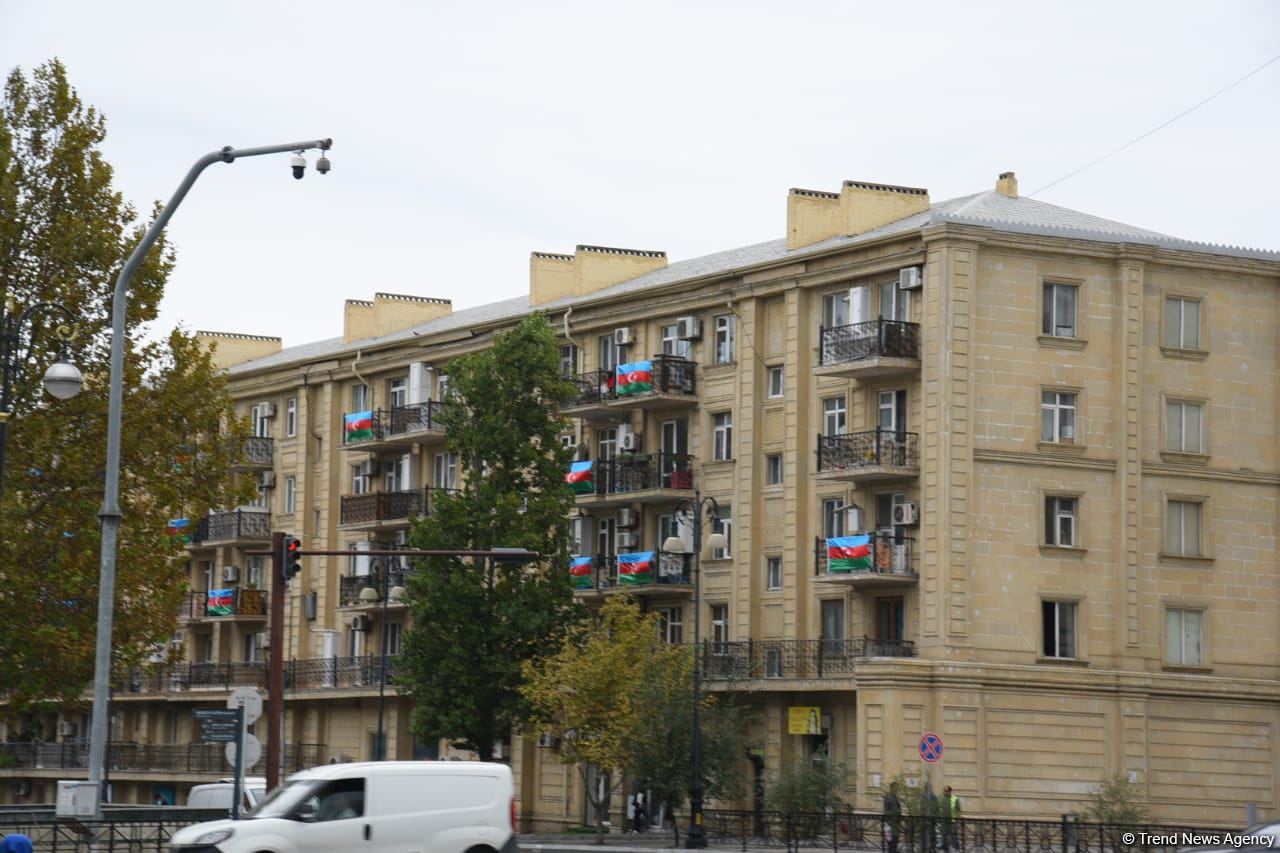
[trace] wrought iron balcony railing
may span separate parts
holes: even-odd
[[[142,694],[213,690],[228,690],[244,686],[266,687],[267,664],[263,662],[229,662],[207,663],[184,662],[175,664],[159,664],[131,669],[114,687],[118,693]],[[382,656],[376,654],[356,657],[340,657],[285,661],[284,681],[286,689],[314,689],[330,687],[378,687],[381,678]],[[394,687],[393,677],[396,671],[398,656],[390,653],[387,658],[387,687]]]
[[[601,405],[613,399],[613,393],[615,382],[615,373],[611,370],[597,370],[576,374],[566,375],[563,379],[573,385],[575,390],[568,401],[564,404],[565,408],[575,408],[594,405]]]
[[[843,364],[876,357],[915,359],[920,358],[920,343],[919,324],[881,318],[875,320],[830,328],[823,327],[820,332],[819,366]]]
[[[636,454],[595,461],[592,467],[591,491],[577,493],[581,497],[614,495],[658,489],[671,489],[690,490],[694,487],[691,458],[688,454],[657,453],[653,454]]]
[[[255,466],[271,466],[273,462],[273,438],[265,436],[251,436],[245,442],[243,449],[243,461],[247,464]]]
[[[373,492],[355,495],[343,495],[340,500],[340,524],[357,524],[431,516],[434,492],[451,491],[432,487],[390,492]]]
[[[879,468],[884,467],[913,468],[918,467],[918,434],[884,429],[878,427],[874,430],[836,435],[817,435],[817,468],[819,472],[836,470],[855,471],[862,468]]]
[[[647,581],[636,582],[632,581],[622,582],[619,577],[617,557],[612,555],[593,557],[592,574],[574,586],[578,592],[637,589],[665,585],[691,585],[691,580],[687,555],[668,554],[655,550],[656,565],[652,569]]]
[[[226,773],[225,745],[214,743],[162,744],[145,744],[129,741],[113,741],[108,744],[106,757],[108,769],[120,771],[169,771]],[[58,743],[0,743],[0,756],[7,756],[7,766],[21,768],[72,769],[88,767],[89,739],[68,739]],[[325,744],[286,743],[284,759],[287,773],[312,767],[322,762]],[[265,758],[246,771],[255,770],[265,772]]]
[[[271,536],[271,516],[268,510],[233,510],[235,511],[212,512],[201,520],[193,537],[193,543],[201,543],[210,541],[243,540],[247,539],[260,540],[269,540]]]
[[[620,382],[616,369],[590,371],[564,376],[565,380],[574,385],[576,390],[564,407],[569,408],[606,404],[612,401],[642,398],[653,394],[693,396],[696,392],[696,363],[687,359],[671,355],[656,355],[647,360],[651,367],[651,375],[648,382],[631,385],[624,380]]]
[[[388,417],[381,422],[386,428],[386,437],[399,436],[424,431],[442,431],[444,426],[440,421],[440,416],[443,410],[443,404],[439,401],[427,401],[392,408]]]
[[[894,534],[878,532],[851,535],[865,535],[869,537],[868,566],[837,572],[830,572],[828,561],[828,540],[823,537],[815,537],[815,575],[830,575],[834,577],[849,577],[861,574],[911,574],[915,572],[914,563],[914,539],[905,537],[899,542]]]
[[[266,590],[253,588],[226,587],[230,594],[225,596],[209,594],[212,591],[190,591],[184,597],[179,609],[179,619],[194,619],[228,617],[232,616],[265,618],[268,613],[268,594]]]
[[[702,666],[705,677],[713,679],[816,678],[852,675],[858,664],[869,658],[898,657],[913,657],[916,651],[911,641],[863,638],[815,640],[755,640],[724,642],[704,640]]]
[[[340,577],[340,582],[338,607],[353,607],[371,603],[360,600],[360,594],[363,589],[371,586],[381,595],[382,589],[378,581],[369,575],[350,575]],[[398,586],[404,586],[406,574],[403,570],[395,569],[388,573],[388,589]]]

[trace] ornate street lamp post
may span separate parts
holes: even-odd
[[[381,603],[381,620],[379,632],[379,640],[381,647],[381,671],[379,683],[378,721],[374,761],[382,761],[386,759],[384,727],[385,694],[389,649],[389,639],[388,606],[389,602],[399,602],[406,596],[406,590],[402,585],[390,586],[391,574],[386,568],[381,558],[373,558],[371,576],[376,587],[372,585],[362,588],[359,594],[359,601],[363,604]]]
[[[683,499],[677,505],[677,514],[682,507],[691,514],[693,555],[694,591],[694,661],[692,755],[692,779],[690,791],[690,824],[686,836],[685,848],[700,849],[708,846],[702,824],[703,784],[700,715],[701,696],[700,627],[701,599],[700,590],[700,567],[702,547],[702,523],[704,514],[712,522],[713,530],[706,545],[712,549],[722,550],[728,547],[727,539],[722,532],[715,530],[720,521],[718,505],[713,497],[702,498],[696,489],[693,500]],[[661,549],[668,553],[684,553],[684,543],[680,536],[672,535],[665,540]]]

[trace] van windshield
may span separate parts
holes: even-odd
[[[275,789],[248,814],[248,818],[283,818],[298,805],[309,797],[317,784],[321,784],[323,780],[304,779],[287,781]]]

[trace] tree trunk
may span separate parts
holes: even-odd
[[[678,848],[680,844],[679,822],[677,810],[674,804],[672,804],[670,810],[670,815],[674,837],[674,846]]]

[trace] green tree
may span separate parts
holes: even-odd
[[[1111,777],[1105,778],[1089,790],[1089,803],[1085,811],[1086,819],[1090,822],[1129,825],[1145,824],[1150,820],[1147,805],[1143,801],[1141,788],[1128,780],[1125,774],[1120,773]]]
[[[491,349],[458,358],[449,364],[449,390],[441,419],[447,430],[449,449],[457,454],[462,487],[453,494],[435,493],[432,517],[416,524],[410,538],[413,547],[446,550],[485,550],[496,547],[518,547],[538,552],[542,558],[533,566],[443,557],[419,560],[407,583],[413,623],[406,635],[398,684],[414,701],[413,728],[425,741],[447,737],[489,760],[496,740],[506,737],[527,711],[520,689],[523,663],[554,651],[580,617],[567,570],[570,547],[568,516],[574,501],[564,478],[570,460],[558,437],[569,425],[557,412],[573,391],[559,374],[559,340],[542,315],[533,315],[494,339]]]
[[[812,837],[818,833],[824,822],[823,815],[844,805],[838,793],[847,786],[848,772],[845,764],[831,761],[825,746],[810,756],[797,756],[791,762],[784,764],[774,776],[765,796],[766,808],[780,813],[786,822],[789,834],[798,838]]]
[[[80,695],[92,678],[105,443],[110,314],[115,277],[146,226],[112,186],[112,170],[98,150],[107,132],[102,114],[83,104],[56,59],[26,75],[18,68],[7,77],[0,112],[0,298],[21,309],[42,302],[61,302],[76,316],[77,335],[67,343],[54,337],[60,316],[38,314],[21,341],[23,371],[13,385],[0,522],[0,611],[10,614],[10,624],[0,637],[0,682],[11,691],[11,708],[42,698],[69,700]],[[222,379],[194,338],[176,331],[160,342],[141,343],[147,324],[153,321],[175,255],[162,242],[138,271],[131,294],[125,371],[124,430],[121,452],[121,526],[113,646],[117,667],[137,663],[154,643],[172,634],[186,574],[183,547],[165,535],[169,519],[197,516],[236,497],[228,492],[229,467],[248,426],[236,420]],[[62,346],[87,377],[85,391],[72,400],[45,403],[39,383],[45,368]],[[230,441],[219,436],[225,423],[231,428]]]

